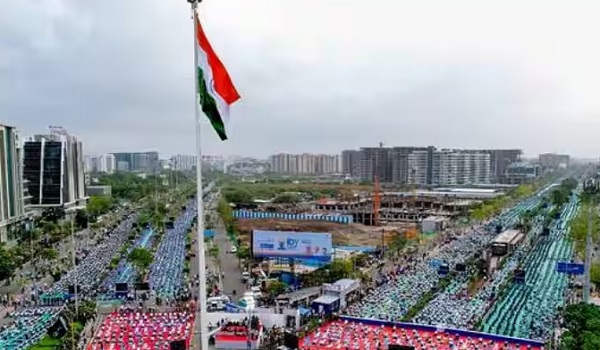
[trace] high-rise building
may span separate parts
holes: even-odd
[[[490,156],[488,153],[457,150],[442,150],[433,152],[432,169],[432,174],[431,178],[427,184],[436,186],[441,185],[485,184],[490,183]]]
[[[506,183],[506,172],[510,164],[517,163],[521,161],[522,150],[518,149],[482,149],[480,150],[476,149],[474,150],[463,150],[463,152],[486,153],[490,155],[490,181],[493,183]]]
[[[111,174],[116,171],[116,160],[114,154],[103,154],[101,155],[88,155],[84,156],[84,169],[86,174],[95,173],[106,173]]]
[[[490,183],[492,169],[502,168],[506,166],[506,161],[495,163],[493,168],[491,163],[492,155],[502,158],[502,152],[507,152],[512,156],[512,150],[438,150],[433,146],[426,147],[365,147],[357,151],[349,150],[343,151],[344,171],[353,171],[353,177],[372,182],[377,174],[381,182],[422,185],[420,186],[475,184],[483,184]],[[517,150],[517,154],[521,153]]]
[[[96,165],[97,165],[96,171],[100,173],[104,173],[111,174],[115,172],[116,170],[116,160],[114,155],[112,154],[102,154],[97,157]]]
[[[360,168],[360,150],[343,150],[341,159],[342,165],[341,164],[342,169],[342,173],[347,176],[354,178],[359,176]]]
[[[85,173],[92,173],[97,171],[97,157],[95,156],[89,155],[85,155],[84,158],[84,169]]]
[[[413,169],[409,165],[409,156],[414,152],[419,151],[423,151],[427,152],[429,148],[434,151],[434,147],[393,147],[390,152],[391,162],[391,169],[392,173],[391,182],[399,184],[409,184],[409,175]]]
[[[129,172],[130,170],[130,166],[129,162],[125,161],[117,161],[116,171],[119,172]]]
[[[196,165],[196,156],[192,155],[176,155],[171,158],[171,167],[173,170],[180,171],[191,171],[195,169]]]
[[[357,151],[359,160],[358,165],[357,177],[363,180],[370,181],[374,180],[376,174],[381,182],[405,184],[409,183],[409,174],[416,170],[411,168],[409,161],[409,157],[412,153],[420,151],[427,153],[428,147],[365,147]]]
[[[83,148],[82,142],[72,135],[67,134],[63,129],[53,129],[50,135],[36,135],[30,140],[26,141],[24,145],[23,176],[27,181],[27,189],[31,197],[30,208],[42,210],[45,208],[59,206],[69,209],[84,207],[86,203]]]
[[[119,153],[112,153],[115,158],[115,162],[117,166],[117,171],[126,172],[157,173],[160,169],[159,160],[159,156],[158,152],[123,152]],[[129,164],[125,169],[125,163]]]
[[[536,164],[529,163],[523,162],[516,162],[518,163],[513,163],[508,166],[506,172],[506,183],[514,185],[519,185],[536,179],[540,174],[540,166]]]
[[[4,125],[0,125],[0,242],[6,242],[16,239],[21,224],[25,216],[24,204],[25,202],[25,194],[23,186],[21,162],[22,152],[17,133],[14,127]]]
[[[374,181],[376,176],[378,176],[380,182],[392,182],[392,175],[391,148],[385,147],[365,147],[360,149],[360,170],[359,175],[360,179],[367,181]]]
[[[495,150],[488,150],[490,157],[490,173],[491,181],[495,183],[505,183],[507,170],[510,164],[517,163],[521,161],[522,150],[518,149],[497,149]]]
[[[429,147],[423,150],[415,150],[408,155],[408,183],[423,186],[433,184],[434,157],[435,149],[434,147]]]
[[[570,159],[570,155],[562,154],[546,153],[539,155],[539,164],[542,172],[550,172],[555,171],[561,169],[566,169],[569,165]]]
[[[225,168],[225,160],[222,156],[210,155],[202,155],[202,169],[204,170],[224,172]]]
[[[298,175],[308,175],[331,174],[335,174],[340,172],[340,159],[339,155],[311,154],[286,154],[282,153],[280,154],[272,155],[269,160],[271,167],[271,171],[275,173]]]

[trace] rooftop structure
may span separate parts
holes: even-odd
[[[502,243],[515,245],[520,239],[520,236],[522,236],[521,230],[509,229],[501,233],[494,239],[493,243]]]
[[[423,197],[439,197],[450,198],[473,199],[491,199],[503,195],[503,192],[491,190],[471,189],[464,189],[457,191],[453,189],[437,189],[432,191],[426,190],[418,190],[411,192],[386,192],[382,193],[382,196],[395,196],[408,197],[412,196]]]

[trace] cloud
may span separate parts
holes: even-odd
[[[226,64],[243,99],[232,108],[233,129],[230,142],[221,143],[207,124],[203,129],[203,146],[206,153],[264,155],[280,151],[338,153],[341,149],[372,145],[384,140],[389,145],[436,145],[442,147],[523,147],[528,155],[546,151],[561,151],[595,157],[598,152],[592,141],[599,126],[600,56],[594,37],[600,26],[594,17],[600,6],[592,0],[568,4],[558,0],[513,0],[501,2],[424,0],[319,1],[315,0],[204,0],[201,6],[202,20],[213,46]],[[158,150],[165,154],[194,153],[192,38],[189,6],[182,0],[108,0],[104,1],[68,0],[24,0],[3,2],[0,19],[0,83],[0,114],[4,122],[18,126],[25,134],[44,132],[48,125],[60,125],[83,137],[88,151],[95,153],[125,150]]]

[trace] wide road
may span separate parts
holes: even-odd
[[[207,274],[211,272],[221,273],[225,276],[221,280],[220,287],[223,293],[229,296],[235,301],[242,295],[245,290],[245,286],[241,279],[241,271],[236,255],[230,253],[232,245],[227,235],[225,227],[216,210],[220,195],[217,191],[208,195],[205,199],[204,207],[205,213],[211,217],[210,221],[216,224],[214,229],[215,233],[212,244],[217,245],[219,249],[218,266],[208,254],[210,243],[205,246],[205,261],[208,269]],[[195,256],[191,261],[190,271],[192,276],[196,276],[198,272],[197,245],[194,241],[192,248]],[[197,296],[197,288],[193,288],[193,294]],[[236,296],[233,298],[233,291],[236,291]],[[211,282],[207,281],[207,284]]]
[[[222,279],[222,284],[223,292],[234,300],[236,300],[241,297],[246,288],[241,279],[241,275],[242,271],[239,266],[239,262],[235,254],[230,253],[232,245],[233,245],[226,233],[226,229],[220,219],[217,219],[217,223],[215,231],[214,243],[219,247],[219,257],[220,269],[224,276]],[[236,292],[236,296],[232,298],[234,290]]]

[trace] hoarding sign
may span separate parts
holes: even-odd
[[[299,232],[287,231],[271,231],[253,230],[253,236],[252,249],[255,257],[275,257],[298,258],[308,258],[327,261],[331,261],[332,249],[332,237],[330,233]]]
[[[585,270],[585,268],[584,264],[571,263],[567,262],[558,262],[557,265],[557,272],[562,273],[574,275],[583,275]]]

